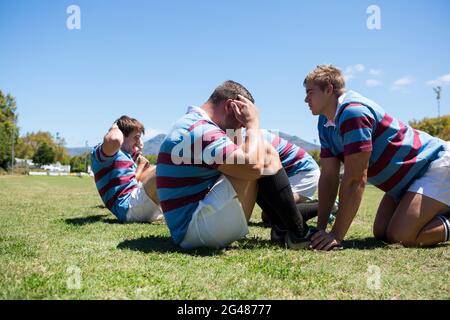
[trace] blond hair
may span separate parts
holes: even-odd
[[[308,74],[304,80],[303,85],[305,86],[309,81],[319,86],[324,91],[326,87],[331,84],[333,86],[333,90],[334,94],[338,97],[345,92],[345,80],[343,75],[341,71],[329,63],[324,65],[319,65],[312,71]]]

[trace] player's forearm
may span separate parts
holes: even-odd
[[[265,146],[261,130],[259,128],[259,124],[257,121],[247,128],[246,132],[247,132],[244,145],[243,144],[243,149],[245,157],[246,158],[245,163],[251,164],[258,168],[263,168],[266,149],[265,151]]]
[[[108,156],[115,154],[120,148],[124,140],[124,137],[122,132],[116,124],[114,124],[109,130],[107,134],[105,135],[103,143],[103,150]]]
[[[135,175],[137,180],[141,182],[142,180],[142,175],[144,171],[144,165],[142,165],[137,167]]]
[[[331,231],[339,241],[343,240],[359,208],[361,202],[365,187],[366,181],[365,179],[345,179],[345,176],[342,182],[341,182],[339,194],[340,204],[339,209],[339,213],[336,218],[335,222]]]
[[[319,184],[319,198],[318,219],[317,228],[321,230],[326,230],[327,225],[329,216],[335,202],[339,186],[339,174],[328,174],[324,173],[320,175]]]

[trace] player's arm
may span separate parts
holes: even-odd
[[[139,155],[136,160],[137,169],[136,170],[136,179],[141,182],[143,182],[148,174],[147,169],[151,168],[150,167],[150,164],[148,160],[143,155]]]
[[[240,179],[245,180],[251,181],[256,180],[260,178],[262,174],[264,169],[264,165],[249,162],[251,155],[245,153],[242,149],[238,148],[226,159],[225,164],[220,165],[218,168],[219,171],[226,175]],[[245,164],[238,164],[243,163]]]
[[[326,230],[327,225],[329,216],[336,199],[337,194],[339,186],[339,182],[340,160],[335,157],[330,157],[328,158],[321,158],[321,172],[319,182],[319,198],[318,217],[317,228],[321,230]]]
[[[253,181],[259,179],[263,173],[265,166],[270,164],[264,164],[264,158],[267,152],[267,147],[262,137],[262,135],[259,129],[255,129],[251,130],[247,130],[247,133],[243,142],[240,146],[226,158],[225,163],[219,166],[218,170],[224,174],[233,177],[244,180]]]
[[[252,102],[243,96],[239,96],[239,100],[234,100],[230,105],[233,110],[235,116],[246,128],[246,134],[244,142],[233,152],[226,158],[225,163],[219,166],[217,169],[226,175],[245,180],[255,180],[262,176],[265,165],[266,148],[261,131],[259,127],[259,116],[256,108]]]
[[[337,216],[331,232],[339,242],[343,240],[358,210],[360,205],[367,180],[367,175],[368,165],[371,154],[371,152],[360,152],[351,155],[345,156],[344,163],[344,175],[340,185],[339,196],[340,205],[339,208],[339,213]]]
[[[119,150],[123,142],[124,138],[122,131],[119,128],[115,122],[104,137],[103,143],[102,146],[102,151],[105,155],[109,157],[115,155]]]

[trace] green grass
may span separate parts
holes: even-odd
[[[348,234],[345,250],[332,252],[292,251],[272,245],[269,241],[269,229],[261,227],[258,208],[250,224],[250,233],[246,239],[236,242],[227,250],[210,250],[182,251],[172,244],[165,224],[121,224],[103,207],[91,178],[65,177],[24,177],[0,177],[0,299],[450,299],[450,250],[448,245],[440,245],[430,249],[410,249],[395,245],[387,246],[373,239],[371,231],[373,219],[382,194],[371,186],[367,188],[362,205]],[[80,289],[70,286],[76,277],[74,270],[80,271]],[[380,271],[379,283],[372,281],[377,267]]]

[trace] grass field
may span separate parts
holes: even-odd
[[[0,177],[0,299],[450,299],[450,245],[442,245],[429,249],[409,249],[394,245],[388,246],[373,239],[371,230],[375,212],[382,194],[372,187],[368,187],[361,207],[347,237],[346,250],[331,252],[291,251],[272,245],[269,240],[269,230],[260,226],[260,210],[256,209],[250,225],[250,233],[246,239],[236,242],[227,250],[210,250],[182,251],[172,244],[168,230],[164,224],[121,224],[103,207],[91,178],[65,177]]]

